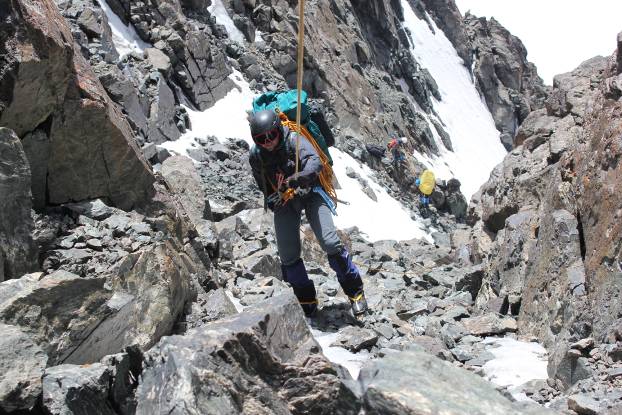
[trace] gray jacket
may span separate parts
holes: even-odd
[[[258,186],[266,198],[275,192],[275,188],[278,184],[277,174],[282,174],[284,178],[289,177],[295,173],[296,143],[298,134],[284,127],[284,138],[279,145],[274,151],[268,151],[257,145],[253,146],[250,152],[249,159],[253,174]],[[312,178],[312,187],[319,184],[318,176],[323,167],[319,155],[311,143],[302,135],[299,141],[299,175]],[[299,195],[303,195],[308,192],[298,192]]]

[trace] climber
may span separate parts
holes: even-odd
[[[393,164],[396,170],[400,167],[401,163],[405,161],[405,157],[404,153],[401,148],[401,147],[407,143],[407,137],[402,137],[400,138],[395,138],[391,139],[387,145],[387,148],[391,151],[393,158]]]
[[[262,110],[251,115],[249,120],[252,138],[255,144],[250,151],[249,160],[255,180],[264,195],[265,206],[273,211],[278,253],[280,258],[283,279],[290,284],[306,315],[311,317],[317,312],[318,302],[314,283],[309,278],[301,256],[300,226],[302,210],[304,209],[306,217],[323,250],[327,253],[330,266],[336,273],[341,287],[350,300],[353,314],[358,315],[365,313],[367,309],[362,280],[358,269],[353,263],[350,255],[339,238],[333,222],[331,210],[318,185],[318,176],[322,168],[319,155],[310,142],[282,125],[277,113],[272,110]],[[296,173],[296,142],[299,141],[299,171]]]
[[[419,196],[420,204],[420,213],[426,218],[429,214],[429,208],[430,196],[433,192],[436,184],[434,173],[430,170],[424,170],[421,174],[415,181],[415,185],[420,194]]]

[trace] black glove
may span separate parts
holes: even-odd
[[[294,174],[286,179],[288,187],[293,188],[305,188],[311,186],[316,175],[303,175],[299,172]]]
[[[274,193],[267,197],[266,202],[267,207],[272,211],[276,213],[283,205],[282,201],[278,192],[274,192]]]

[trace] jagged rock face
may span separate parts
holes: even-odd
[[[466,67],[470,68],[477,87],[484,98],[500,133],[502,142],[508,151],[513,148],[513,140],[521,124],[530,112],[543,107],[548,91],[537,74],[535,66],[527,60],[527,52],[521,41],[511,34],[494,19],[478,18],[468,13],[463,18],[457,8],[454,1],[424,0],[425,10],[415,2],[410,2],[420,15],[427,11],[451,42],[464,62]]]
[[[110,98],[122,108],[137,137],[138,144],[142,146],[145,142],[158,144],[170,140],[176,140],[186,126],[179,123],[182,114],[174,91],[177,87],[171,82],[172,68],[170,58],[157,48],[147,48],[144,54],[134,53],[126,54],[119,63],[119,55],[114,45],[108,17],[97,3],[81,1],[56,0],[61,12],[71,25],[73,35],[83,54],[89,61]],[[151,154],[145,154],[148,160]]]
[[[622,295],[622,259],[621,255],[622,239],[622,231],[620,223],[622,201],[620,193],[620,186],[622,182],[622,166],[619,162],[622,152],[621,140],[622,132],[622,105],[619,99],[616,101],[600,96],[596,103],[591,117],[587,120],[586,131],[582,145],[573,152],[572,162],[575,166],[576,177],[572,183],[576,186],[578,214],[583,241],[581,252],[584,259],[587,286],[591,305],[594,315],[593,331],[597,338],[606,335],[614,320],[620,317],[622,306],[619,300]]]
[[[604,341],[619,317],[620,276],[619,199],[620,168],[618,161],[621,150],[619,140],[622,129],[620,122],[621,106],[612,87],[616,75],[614,59],[592,58],[572,72],[555,77],[554,88],[543,109],[531,113],[520,128],[516,138],[519,144],[493,172],[491,179],[473,199],[470,214],[476,219],[475,244],[480,246],[487,270],[478,298],[478,306],[488,309],[499,297],[507,303],[504,312],[518,313],[519,331],[537,336],[552,348],[549,373],[567,385],[571,383],[566,361],[576,362],[577,356],[568,355],[568,341],[576,341],[589,336]]]
[[[326,414],[333,413],[358,414],[359,404],[353,393],[344,385],[331,365],[319,352],[319,346],[311,335],[296,299],[291,292],[254,306],[252,311],[201,327],[181,336],[168,337],[146,354],[142,379],[137,391],[137,414],[169,413],[180,411],[212,414],[263,413],[289,414],[310,413]]]
[[[145,1],[111,0],[107,3],[125,23],[131,22],[142,39],[152,44],[169,58],[172,66],[172,78],[182,89],[184,94],[201,110],[208,108],[225,95],[235,84],[227,77],[232,73],[222,49],[215,41],[215,37],[206,8],[196,9],[201,2],[193,1],[186,1],[182,3],[189,7],[189,13],[192,17],[185,16],[180,0],[151,0]]]
[[[495,122],[496,127],[501,133],[502,144],[510,151],[513,146],[513,139],[520,125],[532,111],[542,108],[547,95],[547,89],[537,74],[537,70],[533,64],[527,61],[527,52],[521,41],[516,37],[512,35],[494,19],[477,18],[467,13],[464,19],[465,29],[470,39],[473,56],[473,74],[480,92],[484,97]]]
[[[0,128],[0,192],[1,196],[0,201],[0,282],[6,279],[16,278],[28,272],[34,271],[38,265],[37,250],[32,237],[34,226],[31,214],[31,195],[30,184],[31,178],[29,166],[19,138],[10,129]]]
[[[68,26],[51,0],[34,2],[27,0],[16,0],[9,3],[3,17],[3,33],[1,54],[10,62],[0,77],[1,105],[0,123],[4,126],[14,129],[18,136],[26,138],[29,134],[37,135],[38,139],[31,139],[27,152],[31,163],[40,166],[32,187],[35,200],[55,204],[98,197],[106,197],[118,206],[126,208],[145,203],[153,194],[152,184],[154,179],[143,159],[138,155],[127,123],[113,107],[89,66],[75,46]],[[46,176],[47,182],[41,183]]]

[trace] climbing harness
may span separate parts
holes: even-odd
[[[322,198],[326,203],[328,207],[331,211],[334,216],[337,216],[336,208],[336,204],[335,203],[327,194],[321,186],[314,186],[312,190],[320,195]]]

